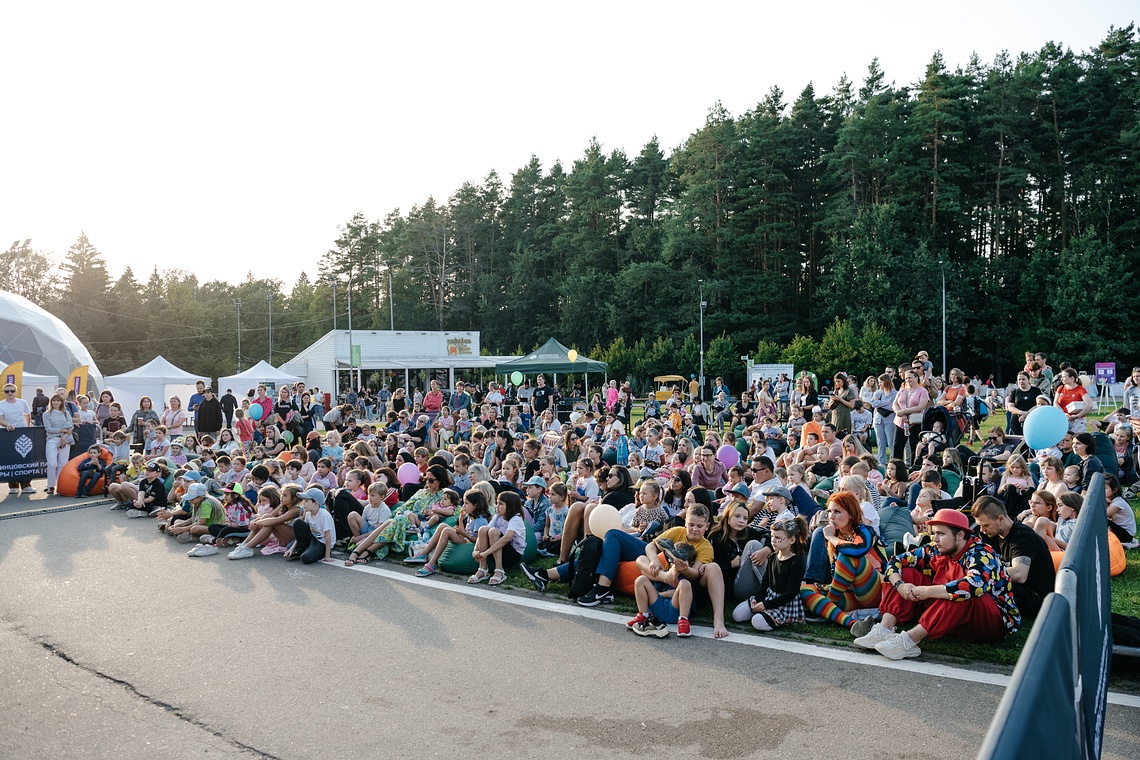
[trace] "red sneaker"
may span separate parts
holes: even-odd
[[[636,617],[631,620],[627,622],[627,628],[631,629],[637,624],[646,622],[647,618],[643,613],[639,612]]]
[[[677,624],[677,637],[691,637],[691,628],[689,618],[681,617]]]

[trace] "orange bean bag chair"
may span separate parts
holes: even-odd
[[[642,574],[637,566],[636,561],[626,561],[619,563],[616,576],[612,581],[611,587],[614,592],[628,596],[634,596],[634,586],[636,579]],[[668,563],[663,553],[659,553],[659,561],[666,567]]]
[[[1108,546],[1110,577],[1116,577],[1125,571],[1127,564],[1127,559],[1125,550],[1119,539],[1110,531],[1108,534]],[[1059,570],[1064,556],[1064,552],[1053,551],[1051,554],[1055,569]]]
[[[292,453],[288,450],[279,454],[275,457],[278,461],[284,464],[292,460]]]
[[[78,486],[79,479],[78,466],[87,456],[86,451],[80,455],[71,459],[63,468],[58,477],[56,489],[59,495],[68,496],[75,496]],[[110,464],[112,460],[111,451],[102,448],[101,459],[105,466]],[[103,477],[100,477],[90,489],[90,493],[101,493],[103,489]]]

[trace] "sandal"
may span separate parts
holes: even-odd
[[[373,559],[372,550],[365,550],[360,552],[358,557],[355,562],[355,564],[362,565],[366,565]]]
[[[486,569],[480,568],[476,572],[467,579],[468,584],[477,584],[487,580],[489,576]]]
[[[354,566],[357,562],[359,558],[356,552],[352,552],[348,558],[344,560],[344,566],[349,567]]]
[[[432,575],[436,573],[437,571],[435,567],[429,564],[424,565],[416,571],[416,575],[420,577],[427,577]]]
[[[506,573],[501,569],[496,569],[489,582],[488,586],[497,586],[502,584],[506,579]]]

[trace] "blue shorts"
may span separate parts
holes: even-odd
[[[649,606],[648,613],[661,622],[669,624],[677,623],[680,617],[678,608],[672,604],[672,599],[661,596],[658,596],[657,600]]]

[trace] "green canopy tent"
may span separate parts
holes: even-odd
[[[588,398],[588,376],[589,372],[606,373],[607,364],[578,355],[574,361],[570,360],[569,349],[552,337],[542,346],[529,354],[510,361],[496,364],[495,369],[496,373],[510,375],[517,371],[523,374],[552,373],[557,381],[557,373],[586,373],[586,385],[585,390]]]

